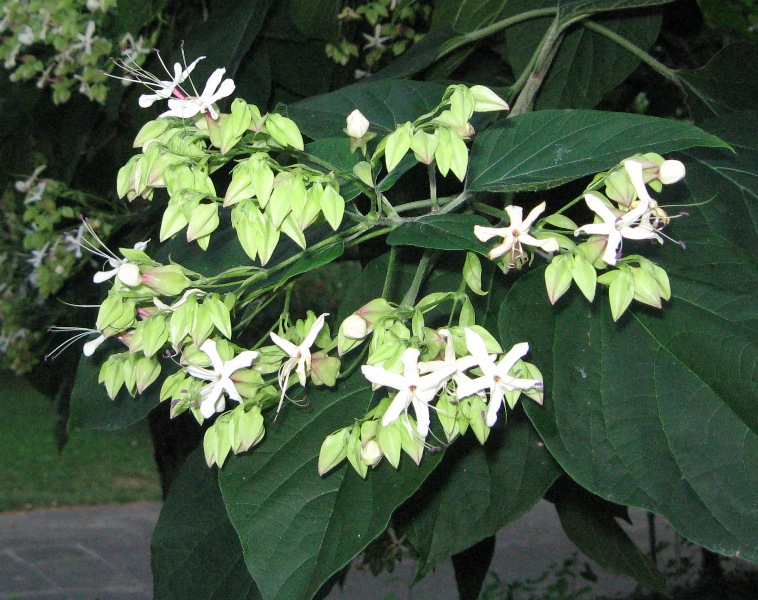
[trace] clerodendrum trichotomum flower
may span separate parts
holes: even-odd
[[[419,350],[414,348],[407,348],[401,359],[404,369],[403,375],[391,372],[382,367],[367,365],[361,367],[363,374],[368,380],[377,385],[389,387],[399,391],[384,414],[381,425],[385,426],[394,421],[412,405],[415,411],[419,435],[424,438],[428,434],[430,421],[428,403],[432,401],[445,381],[456,372],[456,366],[452,364],[441,363],[439,368],[426,375],[420,375],[418,365]]]
[[[249,367],[258,355],[256,351],[244,351],[229,361],[223,361],[218,352],[215,340],[208,339],[200,346],[200,350],[206,354],[211,361],[212,370],[195,366],[190,366],[185,369],[191,376],[211,382],[201,390],[201,403],[200,410],[203,417],[207,419],[217,412],[223,411],[226,405],[224,396],[224,392],[231,399],[241,403],[242,399],[231,376],[238,370]]]
[[[483,375],[473,380],[460,382],[457,391],[457,397],[461,399],[488,390],[490,391],[486,422],[489,427],[493,426],[497,419],[497,413],[503,402],[505,392],[517,390],[542,389],[543,385],[542,381],[520,378],[510,373],[519,359],[526,355],[529,349],[528,343],[524,342],[514,345],[497,364],[489,355],[482,337],[471,329],[465,328],[465,334],[467,347],[472,356],[476,358]]]
[[[183,118],[190,118],[200,113],[207,112],[213,120],[218,119],[218,114],[213,106],[216,101],[232,94],[236,88],[232,79],[222,80],[227,69],[220,68],[215,70],[209,78],[203,91],[199,96],[189,96],[182,98],[172,98],[168,100],[169,110],[161,114],[162,117],[173,116]]]

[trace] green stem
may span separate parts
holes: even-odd
[[[510,112],[509,117],[525,114],[532,109],[535,99],[559,48],[565,27],[560,26],[557,17],[550,26],[543,38],[537,58],[534,63],[534,68],[527,78],[523,88]]]
[[[676,85],[679,89],[684,90],[684,87],[680,79],[674,70],[668,68],[645,51],[617,33],[597,23],[590,21],[583,21],[583,26],[591,31],[595,32],[607,38],[620,46],[635,56],[652,69]]]
[[[429,183],[430,191],[430,198],[433,204],[432,212],[437,211],[441,208],[440,207],[437,197],[436,172],[436,164],[433,160],[428,166]]]
[[[386,275],[381,296],[382,298],[387,299],[389,294],[397,262],[397,253],[398,251],[397,246],[391,246]]]
[[[439,250],[425,250],[417,269],[412,282],[401,303],[401,306],[412,306],[415,302],[421,286],[427,274],[427,269],[432,266],[439,254]]]
[[[470,206],[478,212],[492,216],[498,218],[501,222],[504,220],[505,214],[502,210],[497,209],[486,204],[478,202],[475,202]]]
[[[471,43],[481,40],[513,25],[529,20],[537,18],[556,15],[558,8],[544,8],[525,12],[502,20],[472,32],[463,35],[456,39],[450,41],[441,51],[436,58],[436,61],[451,53],[458,48]]]
[[[436,204],[432,199],[428,199],[410,202],[395,207],[395,211],[398,213],[407,212],[412,210],[428,208],[436,206],[443,206],[448,204],[454,200],[458,196],[448,196],[450,197],[437,198]]]
[[[471,196],[470,192],[465,191],[460,194],[443,208],[439,210],[439,214],[442,214],[451,212],[464,203]]]

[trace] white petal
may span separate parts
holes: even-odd
[[[504,208],[508,215],[510,220],[509,224],[511,228],[516,229],[520,229],[522,224],[523,208],[519,206],[510,205]]]
[[[495,425],[497,418],[497,413],[500,407],[503,403],[504,392],[500,386],[495,386],[492,391],[488,406],[486,417],[486,423],[489,427],[493,427]]]
[[[457,390],[457,397],[459,400],[478,393],[487,389],[491,389],[494,383],[491,377],[482,376],[471,380],[471,379],[459,383]]]
[[[272,332],[270,335],[271,338],[274,343],[283,350],[291,357],[297,357],[300,348],[293,343]]]
[[[211,361],[215,374],[218,375],[222,374],[224,370],[224,363],[219,354],[217,349],[217,345],[215,341],[207,338],[199,348],[199,349],[206,354]]]
[[[231,360],[224,363],[223,368],[224,373],[229,376],[238,370],[244,368],[249,368],[258,355],[258,352],[254,351],[243,351]]]
[[[645,185],[643,175],[643,167],[639,162],[630,159],[623,162],[626,171],[630,178],[630,179],[639,199],[648,202],[652,200]]]
[[[118,267],[109,271],[103,271],[96,273],[93,277],[93,283],[101,283],[115,276],[118,272]]]
[[[546,207],[546,203],[544,201],[530,211],[527,217],[521,225],[520,229],[522,232],[526,232],[540,214],[544,211]]]
[[[471,329],[466,327],[464,330],[467,348],[471,355],[474,356],[480,367],[484,368],[486,367],[491,368],[493,363],[488,354],[484,341],[481,336]]]
[[[487,227],[475,225],[474,230],[474,234],[480,241],[485,242],[496,236],[505,237],[511,229],[509,228],[497,228]]]
[[[613,214],[608,206],[601,200],[597,197],[591,194],[585,194],[584,197],[585,201],[589,208],[599,216],[600,216],[604,223],[613,225],[615,229],[616,215]]]
[[[106,338],[104,334],[102,334],[94,339],[84,344],[83,349],[83,354],[88,357],[93,355],[96,349],[104,342]]]
[[[324,325],[325,317],[328,316],[328,313],[324,313],[317,318],[308,333],[305,337],[300,347],[303,348],[310,348],[313,344]]]
[[[423,438],[425,438],[429,432],[430,418],[428,405],[424,402],[414,399],[411,401],[416,415],[418,434]]]
[[[386,411],[382,419],[382,426],[386,426],[397,419],[405,410],[407,407],[410,392],[407,390],[403,390],[397,394]]]
[[[522,342],[514,345],[504,356],[497,365],[497,373],[502,378],[508,376],[509,372],[518,360],[527,354],[529,350],[529,344],[526,342]]]
[[[369,365],[365,365],[360,368],[363,374],[371,383],[392,388],[398,390],[402,390],[407,389],[408,385],[405,377],[389,371],[381,367]]]

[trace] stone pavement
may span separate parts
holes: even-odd
[[[160,510],[159,503],[141,503],[137,504],[55,509],[0,514],[0,600],[148,600],[153,597],[149,547],[151,534]]]
[[[152,596],[152,578],[150,570],[150,538],[160,510],[159,503],[131,504],[44,510],[0,514],[0,600],[149,600]],[[562,532],[554,508],[542,500],[534,509],[498,534],[492,569],[505,582],[537,577],[553,563],[561,563],[576,550]],[[453,571],[450,560],[438,566],[433,574],[411,589],[409,584],[415,572],[415,563],[406,560],[399,564],[394,573],[374,578],[368,570],[351,570],[342,589],[334,588],[326,600],[405,600],[454,600],[457,596]],[[628,578],[609,575],[594,564],[599,580],[593,589],[593,596],[633,591],[636,582]],[[634,525],[626,529],[642,549],[647,549],[647,516],[643,511],[631,510]],[[658,539],[675,545],[680,544],[663,521],[657,518]]]

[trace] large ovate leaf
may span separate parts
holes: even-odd
[[[675,0],[562,0],[558,2],[558,14],[560,19],[565,21],[579,17],[598,13],[649,7],[666,4]]]
[[[447,26],[456,31],[467,33],[490,24],[498,18],[507,4],[509,0],[440,0],[435,3],[435,8],[432,20],[432,27]]]
[[[245,565],[240,541],[227,515],[218,485],[216,470],[206,467],[202,450],[198,449],[188,457],[172,486],[161,511],[152,539],[152,561],[154,577],[154,596],[157,600],[181,598],[188,600],[256,600],[261,597]]]
[[[559,108],[592,108],[597,105],[606,93],[624,81],[640,63],[639,59],[616,43],[602,35],[584,28],[580,22],[567,29],[562,38],[559,49],[541,86],[534,105],[536,109]],[[604,14],[594,18],[596,22],[644,50],[648,48],[657,40],[662,18],[656,13],[645,12],[639,13]],[[515,73],[521,73],[528,65],[532,56],[542,41],[544,34],[555,19],[548,17],[526,21],[506,30],[509,57]],[[580,15],[600,11],[599,4],[612,6],[608,10],[623,8],[624,2],[558,2],[562,22],[574,20]],[[538,8],[556,6],[555,0],[511,0],[503,16],[511,16]]]
[[[338,428],[350,425],[368,409],[372,395],[370,385],[358,372],[334,389],[317,389],[308,393],[308,407],[285,406],[276,423],[267,427],[266,440],[247,455],[230,459],[218,477],[229,516],[241,540],[246,563],[264,599],[311,598],[331,575],[343,567],[385,528],[394,509],[415,492],[442,457],[438,454],[427,454],[419,467],[405,457],[397,472],[386,462],[363,479],[345,464],[323,478],[317,472],[318,456],[322,440]]]
[[[678,71],[678,75],[684,83],[689,93],[687,103],[697,123],[714,116],[721,116],[735,111],[758,110],[758,46],[742,41],[725,47],[700,69]]]
[[[422,82],[389,80],[356,84],[331,93],[310,98],[289,106],[288,113],[289,117],[295,120],[303,133],[314,139],[344,136],[343,130],[346,126],[346,118],[357,107],[371,123],[370,131],[384,135],[394,130],[397,124],[413,120],[433,109],[441,101],[445,88],[437,84]]]
[[[403,223],[391,232],[387,239],[388,245],[405,245],[442,250],[467,250],[486,255],[489,249],[487,245],[479,241],[474,235],[474,225],[486,226],[490,225],[485,218],[477,215],[465,214],[445,214],[424,216],[412,221]]]
[[[104,384],[98,383],[101,364],[106,355],[101,350],[93,357],[83,357],[79,362],[70,399],[70,413],[67,426],[70,431],[77,428],[111,430],[116,430],[124,428],[143,419],[154,408],[159,404],[159,394],[161,383],[173,365],[161,364],[164,371],[158,381],[154,382],[143,394],[131,397],[123,387],[114,400],[109,399]]]
[[[639,115],[578,110],[545,110],[518,116],[508,120],[501,126],[491,128],[478,135],[471,150],[467,189],[471,191],[511,191],[544,189],[581,177],[602,171],[637,153],[654,152],[663,153],[698,146],[727,146],[720,139],[689,124]]]
[[[687,250],[666,243],[654,258],[669,274],[674,298],[659,312],[637,307],[616,325],[612,321],[604,293],[591,308],[578,294],[569,294],[555,311],[547,305],[541,272],[522,277],[511,289],[501,310],[501,332],[507,340],[530,340],[533,357],[546,379],[545,407],[526,406],[529,415],[559,464],[582,486],[609,500],[639,506],[663,515],[685,537],[717,552],[758,561],[758,523],[755,499],[758,488],[758,400],[756,390],[758,283],[755,248],[755,159],[755,119],[742,114],[714,122],[709,127],[736,145],[737,155],[714,150],[699,152],[693,170],[702,174],[687,183],[694,202],[706,201],[705,194],[719,193],[711,202],[687,208],[691,216],[676,221],[670,231],[687,244]]]
[[[339,22],[337,15],[340,9],[340,0],[289,0],[288,7],[290,17],[299,30],[308,37],[329,40],[333,39],[338,32]]]
[[[437,563],[491,535],[529,510],[544,494],[561,472],[530,423],[516,415],[509,418],[506,424],[496,426],[484,446],[479,445],[471,431],[462,439],[457,440],[446,453],[434,479],[428,481],[410,501],[412,514],[406,528],[409,539],[420,555],[415,580],[422,579]]]
[[[407,77],[419,72],[433,63],[441,50],[450,40],[455,38],[454,32],[446,27],[438,27],[433,29],[418,42],[388,65],[379,71],[371,77],[372,81],[386,79]]]

